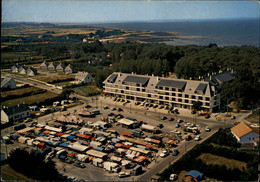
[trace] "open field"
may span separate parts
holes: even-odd
[[[96,95],[102,91],[102,90],[95,85],[93,84],[90,85],[82,86],[74,88],[72,89],[76,92],[74,93],[85,96],[89,96]]]
[[[67,81],[63,82],[53,83],[53,85],[60,86],[68,86],[73,84],[71,82],[73,81]]]
[[[250,122],[259,124],[260,118],[260,108],[255,110],[254,110],[252,114],[247,117],[246,120],[248,120]]]
[[[1,98],[3,98],[9,95],[22,95],[26,93],[37,91],[41,90],[43,90],[35,87],[28,87],[26,88],[17,89],[13,90],[3,91],[1,93]]]
[[[37,78],[37,80],[45,82],[50,82],[56,80],[65,80],[71,78],[75,78],[75,76],[73,75],[64,75],[64,73],[61,75],[57,75],[54,77],[41,77]]]
[[[19,99],[14,99],[2,102],[2,105],[5,106],[9,107],[12,106],[19,104],[25,103],[29,105],[30,105],[36,102],[41,102],[47,99],[48,99],[58,96],[58,94],[50,92],[46,92],[44,93],[38,94],[26,97],[18,98]]]
[[[5,164],[1,166],[1,179],[3,179],[5,181],[14,181],[18,180],[25,181],[36,181],[23,175],[17,172],[11,168],[8,164]]]
[[[223,157],[215,155],[208,153],[203,153],[197,158],[200,159],[206,164],[209,165],[224,165],[229,169],[233,169],[237,168],[242,171],[243,171],[243,168],[246,169],[247,165],[245,162],[243,162],[236,160],[230,159]]]

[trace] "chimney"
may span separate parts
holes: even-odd
[[[154,77],[154,74],[152,74],[152,77]]]
[[[3,106],[4,110],[6,107],[7,106]]]
[[[135,72],[132,72],[132,76],[134,73]]]
[[[210,74],[210,79],[211,81],[212,77]]]
[[[208,76],[210,76],[210,73],[208,73]]]
[[[201,76],[199,76],[199,81],[201,78]]]

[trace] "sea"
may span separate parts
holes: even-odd
[[[130,30],[135,30],[144,31],[142,30],[157,32],[175,32],[179,33],[179,36],[199,36],[199,38],[184,38],[163,42],[169,45],[195,45],[206,46],[212,43],[216,43],[219,47],[230,46],[250,46],[259,47],[260,43],[259,34],[260,30],[259,25],[259,19],[234,19],[230,20],[226,19],[224,20],[208,20],[186,21],[169,21],[147,22],[133,22],[111,23],[107,23],[93,24],[94,26],[110,28],[116,28]]]

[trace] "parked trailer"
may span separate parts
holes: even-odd
[[[78,154],[75,156],[78,161],[83,162],[87,162],[88,158],[88,156],[83,154]]]
[[[120,169],[118,164],[113,162],[104,162],[103,164],[103,168],[109,171],[115,172],[119,172]]]

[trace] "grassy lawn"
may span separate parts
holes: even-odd
[[[20,95],[34,91],[36,91],[43,90],[35,87],[26,87],[28,88],[14,89],[16,90],[2,91],[1,94],[1,98],[3,98],[7,96],[8,95]]]
[[[11,168],[8,164],[5,164],[1,166],[1,177],[3,181],[19,181],[17,180],[22,181],[36,181],[23,175],[17,172]]]
[[[243,166],[246,169],[247,164],[244,162],[243,162],[236,160],[230,159],[223,157],[207,153],[202,153],[198,158],[202,160],[205,164],[210,165],[225,165],[228,169],[232,169],[237,168],[242,171],[243,171]]]
[[[64,75],[57,75],[54,77],[40,77],[36,79],[44,82],[48,82],[56,80],[65,80],[69,78],[75,78],[75,76],[73,75],[66,75],[62,74]]]
[[[68,86],[72,84],[71,81],[64,81],[66,82],[53,83],[53,85],[60,86]]]
[[[36,102],[41,102],[47,99],[52,98],[58,96],[58,94],[50,92],[44,92],[46,93],[38,94],[26,97],[14,99],[2,102],[2,105],[5,106],[9,107],[12,106],[19,104],[22,104],[23,102],[29,105],[30,105]]]
[[[94,84],[89,84],[91,85],[81,86],[74,88],[72,89],[76,92],[75,93],[83,96],[87,96],[96,95],[100,94],[102,90],[99,88]]]

